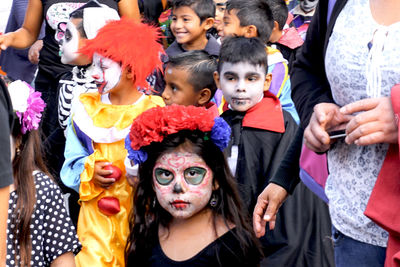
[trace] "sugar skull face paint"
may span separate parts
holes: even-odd
[[[223,64],[219,77],[219,85],[227,102],[229,103],[231,108],[234,110],[243,112],[246,111],[262,100],[266,79],[266,72],[264,67],[250,64],[246,62],[241,62],[234,64],[227,62]]]
[[[196,154],[188,152],[179,152],[176,151],[164,154],[157,160],[153,170],[153,182],[157,198],[161,206],[171,214],[174,218],[185,219],[189,218],[205,208],[210,200],[213,188],[213,174],[211,170],[206,164],[203,159]]]
[[[91,70],[92,76],[98,88],[99,94],[106,94],[119,83],[121,77],[122,71],[120,64],[108,58],[106,58],[96,53],[94,53],[93,57],[93,61]]]
[[[74,23],[70,21],[68,21],[64,34],[63,38],[60,41],[60,48],[61,62],[64,64],[71,64],[77,59],[79,55],[77,51],[78,51],[79,47],[80,35]]]

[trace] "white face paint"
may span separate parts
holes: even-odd
[[[264,92],[264,85],[266,78],[266,72],[264,67],[255,65],[245,62],[241,62],[234,64],[227,62],[223,64],[219,77],[220,86],[225,99],[233,110],[244,112],[254,106],[262,100]]]
[[[153,182],[157,198],[161,206],[175,218],[182,219],[188,219],[205,208],[208,204],[212,194],[212,190],[213,174],[210,168],[206,164],[203,159],[196,154],[187,152],[180,152],[174,151],[163,155],[157,160],[153,170]]]
[[[99,94],[106,94],[119,83],[121,77],[122,71],[120,64],[112,60],[113,59],[106,58],[94,52],[93,59],[93,63],[91,69],[91,73],[94,80],[98,88]]]
[[[76,28],[75,24],[70,21],[68,21],[64,35],[60,42],[60,48],[61,62],[64,64],[71,64],[77,59],[79,55],[78,51],[79,47],[80,34]]]

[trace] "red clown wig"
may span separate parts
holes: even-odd
[[[146,79],[156,68],[161,69],[162,63],[160,58],[163,53],[163,46],[157,41],[162,37],[161,32],[158,28],[142,23],[138,23],[128,18],[122,18],[122,19],[109,22],[99,30],[95,38],[90,40],[86,40],[85,45],[78,51],[88,56],[91,58],[95,52],[103,56],[121,64],[122,69],[128,68],[134,75],[133,79],[136,85],[142,87],[148,87]]]

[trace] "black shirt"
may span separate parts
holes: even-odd
[[[203,267],[232,266],[258,266],[259,262],[259,258],[257,248],[253,248],[244,255],[239,242],[232,230],[226,233],[211,243],[190,259],[182,261],[175,261],[167,257],[162,250],[161,246],[159,243],[153,248],[152,255],[146,266],[159,267],[198,267],[205,266]]]
[[[31,256],[31,266],[50,266],[55,259],[65,253],[72,252],[77,255],[81,248],[75,229],[64,205],[64,200],[61,192],[58,186],[46,175],[39,171],[35,171],[34,175],[36,191],[36,201],[32,215],[30,224]],[[7,266],[17,266],[15,261],[19,259],[19,254],[15,250],[12,244],[13,240],[19,246],[18,242],[14,239],[13,233],[16,226],[14,223],[18,215],[16,211],[18,196],[16,191],[12,191],[10,195],[8,215],[7,242],[7,257],[6,262]]]
[[[220,45],[214,37],[208,34],[207,36],[208,40],[206,47],[203,50],[207,52],[209,55],[217,57],[219,56],[220,46]],[[182,53],[187,52],[180,44],[176,42],[176,39],[166,50],[167,55],[170,57],[170,56],[174,56]]]

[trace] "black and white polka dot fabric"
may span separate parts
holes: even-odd
[[[31,227],[31,239],[32,245],[31,262],[31,266],[48,266],[59,256],[67,252],[72,252],[76,255],[80,251],[81,247],[76,232],[75,228],[65,209],[62,194],[59,188],[48,176],[41,172],[35,172],[34,175],[36,187],[36,204],[32,215],[30,229]],[[15,260],[19,260],[19,256],[15,256],[17,252],[12,244],[13,237],[12,233],[15,225],[11,224],[12,218],[17,217],[14,213],[18,197],[15,190],[10,195],[8,215],[7,244],[7,258],[6,262],[7,266],[17,266]],[[17,245],[17,250],[19,249],[19,245]]]

